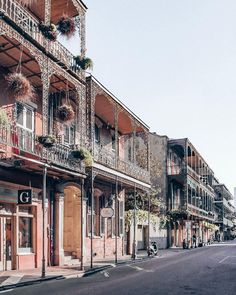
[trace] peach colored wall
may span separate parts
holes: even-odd
[[[110,258],[114,258],[115,256],[115,238],[97,237],[96,236],[93,240],[93,253],[97,255],[94,256],[94,260],[99,259]],[[117,241],[118,257],[118,258],[122,258],[124,252],[123,250],[124,244],[123,237],[118,237]],[[90,260],[90,247],[91,243],[90,242],[90,238],[86,237],[85,241],[86,251],[85,256],[85,260],[88,261]]]
[[[18,260],[18,264],[19,270],[33,269],[35,266],[35,255],[33,254],[29,254],[25,255],[19,255],[17,256]]]

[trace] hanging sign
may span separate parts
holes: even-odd
[[[32,190],[30,189],[28,190],[18,190],[18,200],[17,204],[20,205],[31,205],[32,203]]]
[[[101,216],[104,218],[109,218],[113,216],[114,215],[114,211],[113,208],[109,207],[105,207],[107,208],[102,208],[101,211]]]

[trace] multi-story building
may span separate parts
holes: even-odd
[[[170,220],[171,228],[169,228],[170,234],[170,246],[182,246],[183,241],[190,246],[194,246],[196,240],[196,245],[207,242],[210,238],[211,239],[215,229],[214,222],[214,205],[213,172],[201,155],[191,143],[187,138],[184,139],[172,139],[168,141],[167,169],[168,183],[168,198],[167,203],[168,213]]]
[[[125,224],[125,206],[130,196],[144,195],[148,193],[150,187],[149,164],[149,127],[120,101],[92,76],[91,76],[87,78],[87,93],[88,115],[87,119],[89,123],[88,136],[90,140],[92,153],[94,160],[92,166],[87,168],[88,178],[90,182],[91,191],[88,195],[87,218],[87,232],[86,245],[87,253],[90,253],[92,257],[100,258],[112,256],[117,258],[119,256],[132,253],[134,248],[145,248],[147,243],[144,236],[147,229],[136,224],[135,229],[127,224]],[[114,215],[108,218],[103,218],[101,214],[102,209],[107,207],[112,207],[114,211]],[[91,233],[94,238],[92,240],[93,247],[91,248]],[[131,210],[135,206],[134,201],[131,205]],[[91,232],[91,224],[94,225]],[[92,252],[87,250],[92,249]]]
[[[215,223],[219,226],[219,230],[216,233],[216,239],[220,241],[229,240],[231,237],[231,231],[234,226],[234,218],[235,208],[232,204],[231,202],[233,201],[233,196],[225,185],[220,183],[216,180],[215,181],[214,187],[215,193],[215,198],[214,202],[215,206],[216,218]]]
[[[85,61],[85,21],[86,7],[81,0],[57,0],[34,1],[0,0],[0,85],[1,89],[0,102],[0,270],[17,269],[40,267],[43,261],[51,265],[77,264],[87,259],[111,257],[118,257],[127,253],[135,254],[137,245],[144,245],[144,229],[130,219],[135,226],[125,226],[125,204],[131,195],[134,200],[132,204],[135,209],[135,197],[147,195],[150,187],[148,126],[127,108],[93,77],[86,78],[84,68],[78,61]],[[65,15],[76,25],[79,37],[78,52],[79,57],[75,58],[56,38],[59,23]],[[18,195],[22,190],[24,195],[24,201],[28,200],[28,192],[32,192],[33,197],[31,205],[19,205]],[[85,153],[92,155],[93,161],[81,161]]]
[[[86,7],[82,1],[67,0],[68,5],[62,0],[31,1],[30,7],[21,3],[30,1],[0,0],[0,82],[1,92],[0,97],[1,113],[7,114],[7,119],[1,119],[0,138],[0,200],[1,204],[0,231],[0,270],[32,268],[41,266],[41,259],[45,258],[47,263],[60,265],[64,263],[66,256],[73,255],[77,258],[81,258],[81,192],[83,188],[83,180],[86,176],[84,167],[81,163],[71,156],[72,146],[81,146],[85,145],[86,127],[86,83],[84,71],[76,65],[74,57],[62,44],[55,40],[51,41],[49,34],[54,34],[55,26],[50,26],[51,21],[56,24],[65,13],[72,19],[76,18],[79,29],[80,42],[77,53],[83,57],[85,53],[85,19]],[[30,189],[33,193],[33,200],[30,206],[17,205],[17,198],[18,190]],[[73,118],[67,122],[58,115],[58,110],[63,104],[72,108]],[[42,234],[42,222],[43,218],[42,197],[46,197],[45,205],[44,238]],[[39,29],[43,22],[48,29],[46,33]],[[29,91],[34,87],[34,95]]]

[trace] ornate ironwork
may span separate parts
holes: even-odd
[[[49,164],[63,167],[76,172],[85,172],[84,167],[80,161],[74,159],[71,155],[71,148],[67,146],[60,144],[56,144],[49,149],[44,148],[37,140],[35,133],[20,127],[13,124],[6,125],[0,125],[0,142],[1,146],[5,145],[6,147],[10,147],[10,150],[6,148],[6,152],[9,156],[16,155],[24,156],[30,159],[37,160],[41,161],[41,160],[45,161]]]
[[[68,50],[58,41],[52,42],[46,39],[40,32],[38,27],[39,23],[37,19],[31,14],[22,6],[14,0],[0,0],[0,9],[3,15],[7,17],[13,21],[23,32],[27,34],[36,42],[41,46],[41,49],[52,55],[56,60],[58,62],[63,65],[66,69],[74,72],[80,79],[84,80],[85,78],[84,71],[82,71],[76,66],[73,54]],[[50,8],[46,13],[45,18],[50,21]],[[6,26],[8,25],[4,22],[2,20],[0,26]],[[47,5],[49,5],[50,0],[47,0]],[[84,41],[84,44],[82,43],[85,48],[85,38]],[[22,41],[24,38],[22,35]],[[82,50],[85,52],[85,49]]]

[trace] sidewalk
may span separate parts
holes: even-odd
[[[65,279],[66,278],[78,278],[90,275],[108,268],[114,267],[127,263],[133,263],[142,261],[148,259],[152,259],[147,256],[147,251],[139,251],[135,260],[132,259],[130,255],[125,256],[118,260],[117,264],[115,264],[115,259],[101,260],[94,260],[93,269],[90,268],[90,263],[86,263],[83,271],[80,270],[80,265],[67,266],[61,267],[56,266],[54,267],[46,267],[46,277],[41,279],[41,269],[37,269],[21,271],[16,270],[8,271],[4,271],[0,272],[0,291],[17,287],[39,283],[44,281]],[[172,256],[179,252],[187,251],[180,248],[173,248],[171,249],[159,250],[157,257],[162,258]]]

